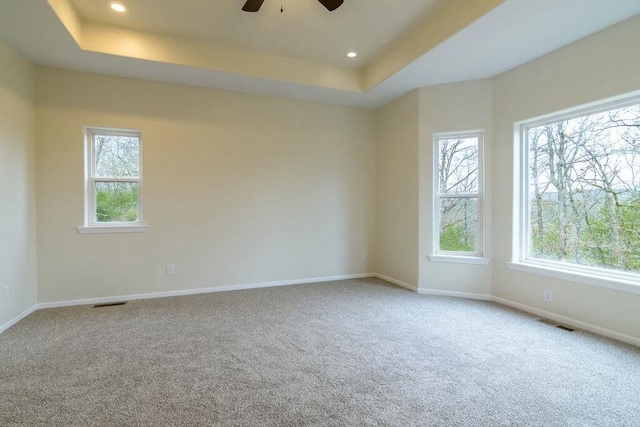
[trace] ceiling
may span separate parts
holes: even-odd
[[[212,41],[235,47],[261,51],[349,68],[357,68],[368,62],[382,49],[398,38],[405,29],[412,27],[444,0],[348,0],[334,12],[329,12],[316,0],[266,0],[258,13],[248,13],[241,10],[245,0],[192,0],[170,1],[146,0],[122,0],[127,7],[126,14],[113,13],[109,7],[109,1],[83,0],[70,0],[83,21],[190,38]],[[352,60],[345,55],[350,51],[358,51],[358,57]]]
[[[0,0],[0,35],[35,64],[128,77],[365,108],[376,108],[418,87],[492,77],[640,13],[640,0],[626,0],[346,0],[342,8],[330,13],[314,0],[282,0],[285,12],[280,14],[280,0],[266,0],[260,13],[241,12],[244,0],[121,0],[128,10],[123,15],[112,12],[109,0]],[[360,54],[355,60],[345,57],[351,49]]]

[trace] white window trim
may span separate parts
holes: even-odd
[[[637,294],[640,294],[640,287],[637,283],[637,278],[629,277],[634,275],[605,270],[598,274],[597,269],[584,269],[577,265],[563,265],[557,262],[548,262],[536,260],[528,260],[519,262],[508,262],[507,267],[512,270],[535,274],[557,279],[561,279],[573,282]]]
[[[82,234],[96,234],[119,233],[140,233],[148,231],[149,227],[145,225],[141,226],[131,225],[115,225],[113,226],[85,226],[77,227],[78,232]]]
[[[484,258],[484,153],[484,130],[471,130],[456,132],[434,133],[433,138],[433,197],[432,204],[433,208],[432,253],[428,256],[431,262],[442,262],[472,264],[482,264],[486,265],[490,263],[490,259]],[[440,194],[439,177],[439,141],[443,139],[469,138],[478,137],[478,190],[474,193],[464,193]],[[439,205],[441,197],[477,197],[478,216],[477,221],[477,252],[460,252],[440,251],[439,246],[439,235],[440,213]]]
[[[141,131],[135,130],[118,129],[98,127],[85,127],[84,132],[85,138],[85,180],[84,225],[76,228],[81,234],[108,233],[125,233],[146,232],[149,227],[143,223],[143,173],[142,169],[143,161],[142,155],[143,149]],[[94,137],[97,134],[102,134],[137,137],[139,141],[138,178],[111,178],[105,177],[105,181],[113,182],[117,181],[122,182],[135,182],[138,186],[138,217],[136,222],[124,222],[102,223],[98,222],[96,218],[96,206],[95,183],[104,179],[95,176]]]
[[[529,257],[530,243],[530,234],[529,201],[527,196],[529,192],[529,177],[528,170],[529,152],[526,132],[527,128],[539,126],[640,103],[640,90],[632,93],[603,100],[514,123],[514,156],[513,160],[514,182],[513,214],[512,229],[512,260],[506,264],[509,269],[590,285],[632,293],[640,295],[640,274],[606,269],[575,264],[544,260]]]
[[[478,256],[452,255],[445,255],[439,254],[437,255],[429,255],[428,257],[431,262],[453,263],[462,264],[488,265],[491,261],[491,259],[486,258]]]

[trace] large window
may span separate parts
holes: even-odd
[[[478,257],[482,256],[482,145],[483,136],[481,132],[466,132],[462,133],[440,134],[434,135],[434,169],[435,219],[434,242],[435,254],[454,256],[471,256]]]
[[[142,231],[142,206],[141,137],[140,132],[134,131],[88,128],[86,135],[86,187],[85,226],[82,231],[100,230],[105,231],[116,231],[120,229],[127,231]]]
[[[640,270],[640,100],[637,98],[522,124],[520,128],[523,143],[521,172],[522,176],[520,235],[521,244],[519,261],[528,261],[566,270],[606,277],[627,279],[638,282]]]

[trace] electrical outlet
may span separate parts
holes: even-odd
[[[174,265],[167,265],[166,268],[166,275],[171,276],[175,274],[175,269]]]
[[[544,295],[544,297],[545,301],[549,302],[553,302],[553,292],[550,290],[545,290]]]
[[[4,302],[8,302],[10,298],[10,287],[8,286],[3,288],[3,300]]]
[[[345,261],[345,255],[344,253],[340,253],[339,256],[340,261],[343,262]]]

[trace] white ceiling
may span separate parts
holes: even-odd
[[[640,13],[640,0],[507,0],[432,46],[428,46],[416,56],[407,55],[405,40],[419,29],[420,40],[429,38],[428,19],[440,9],[427,10],[428,1],[400,0],[345,0],[345,14],[329,13],[313,0],[285,0],[286,14],[269,12],[274,2],[279,10],[279,0],[266,0],[263,7],[267,13],[250,14],[239,11],[245,0],[122,0],[131,10],[128,24],[118,22],[118,27],[129,25],[134,29],[169,35],[154,41],[155,45],[138,44],[145,55],[151,45],[157,55],[171,52],[175,56],[139,56],[88,48],[80,44],[52,6],[69,0],[0,0],[0,37],[6,40],[36,64],[113,75],[341,105],[376,108],[418,87],[491,77],[536,58]],[[292,78],[290,72],[299,69],[321,77],[329,70],[359,79],[370,64],[355,70],[340,63],[344,51],[352,48],[344,42],[334,47],[332,42],[305,39],[307,34],[322,34],[330,29],[331,40],[355,40],[369,32],[376,33],[377,27],[387,35],[373,42],[370,37],[354,48],[361,51],[367,42],[363,57],[375,66],[385,57],[396,60],[390,72],[368,90],[341,89],[339,85],[310,83]],[[212,66],[180,62],[182,51],[174,46],[172,37],[179,34],[182,38],[180,47],[198,45],[196,38],[211,40],[211,52],[219,52],[217,45],[232,43],[244,50],[231,52],[231,58],[241,53],[249,66],[254,58],[257,69],[260,56],[251,56],[252,51],[267,46],[269,51],[280,55],[266,58],[267,63],[277,64],[282,55],[298,58],[293,66],[281,67],[289,75],[251,73]],[[103,45],[119,47],[124,39],[109,39],[108,35],[118,33],[113,20],[117,18],[107,7],[108,0],[73,0],[79,16],[107,25]],[[273,22],[293,15],[296,10],[317,16],[301,25],[293,20],[285,27],[267,31],[270,35],[263,38],[257,28],[273,28]],[[221,5],[228,15],[216,18],[221,27],[211,30],[207,12],[213,5]],[[139,5],[158,8],[163,13],[149,12],[133,24],[134,12]],[[398,18],[390,10],[406,2],[416,14],[402,13]],[[361,16],[356,4],[373,15],[365,25],[359,22]],[[445,4],[473,3],[482,0],[442,0]],[[178,12],[171,3],[191,5]],[[329,69],[316,61],[331,63],[335,69]],[[249,35],[240,28],[256,29]],[[355,31],[361,24],[367,31]],[[306,45],[302,53],[292,52]],[[375,3],[382,9],[370,10]],[[209,45],[204,45],[205,57]],[[274,37],[279,43],[270,43]],[[316,62],[299,62],[311,59]]]
[[[80,16],[86,21],[163,34],[207,40],[231,46],[261,51],[349,68],[356,68],[368,62],[385,47],[400,36],[404,30],[415,25],[444,0],[346,0],[341,7],[331,13],[316,0],[265,0],[259,13],[248,13],[241,10],[245,0],[187,0],[173,1],[151,0],[120,0],[128,9],[123,15],[110,10],[110,0],[71,0]],[[353,50],[360,55],[354,60],[346,57],[346,53]],[[280,13],[281,1],[285,11]]]

